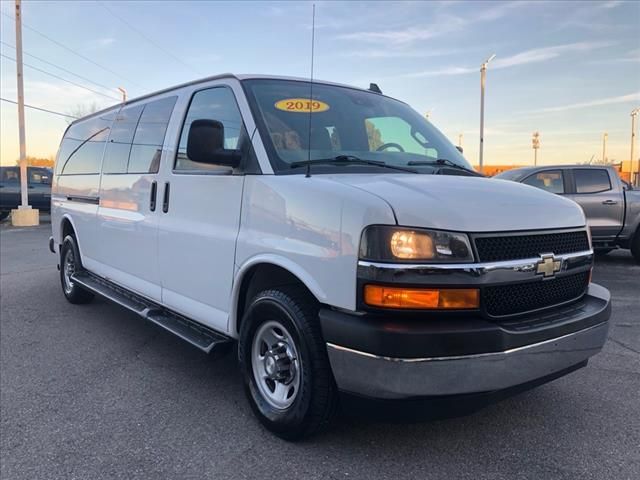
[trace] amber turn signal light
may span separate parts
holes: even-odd
[[[474,309],[479,308],[479,289],[413,289],[374,285],[366,285],[364,289],[364,300],[367,305],[386,308],[413,309]]]

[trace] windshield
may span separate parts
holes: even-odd
[[[309,103],[310,83],[301,81],[260,79],[243,81],[259,129],[275,173],[300,173],[301,168],[296,168],[296,162],[330,160],[340,157],[339,165],[330,163],[312,167],[314,172],[338,171],[342,173],[368,171],[398,173],[398,170],[384,169],[375,162],[397,167],[406,167],[406,171],[430,173],[441,169],[443,160],[472,171],[471,166],[451,143],[423,117],[404,103],[379,94],[345,87],[313,83],[312,114]]]

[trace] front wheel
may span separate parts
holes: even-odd
[[[73,304],[82,304],[91,302],[94,298],[94,294],[81,288],[78,284],[73,281],[73,274],[82,270],[82,265],[79,252],[74,235],[67,235],[64,240],[61,249],[61,262],[60,271],[61,283],[64,295],[69,302]]]
[[[249,305],[242,321],[238,351],[239,359],[247,396],[253,411],[266,428],[285,439],[293,440],[308,436],[328,425],[337,408],[337,391],[330,367],[317,316],[318,311],[317,302],[302,288],[293,286],[263,291],[254,297]]]

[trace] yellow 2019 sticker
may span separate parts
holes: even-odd
[[[281,100],[275,103],[275,108],[284,111],[296,113],[314,113],[323,112],[329,110],[329,105],[321,101],[302,98],[291,98]]]

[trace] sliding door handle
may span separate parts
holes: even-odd
[[[170,186],[169,182],[165,182],[165,187],[163,199],[163,208],[162,208],[164,213],[167,213],[169,209],[170,190]]]
[[[153,181],[151,185],[150,202],[149,207],[151,212],[154,212],[156,208],[157,187],[157,182]]]

